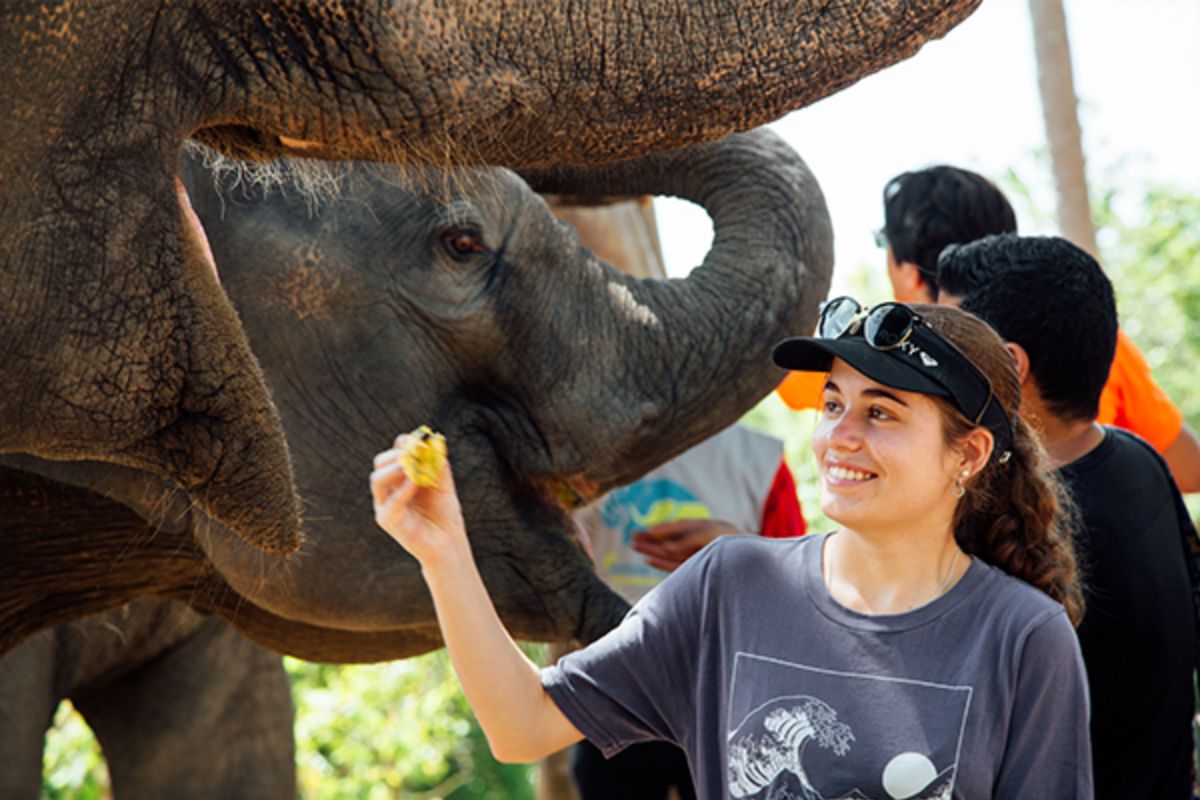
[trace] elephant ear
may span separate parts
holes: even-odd
[[[128,187],[120,206],[104,206],[105,190],[87,191],[73,201],[80,207],[56,217],[54,231],[33,225],[23,245],[46,256],[20,295],[6,293],[0,331],[7,368],[0,379],[0,453],[22,453],[57,462],[99,461],[157,476],[190,496],[191,502],[265,552],[292,553],[299,547],[300,509],[280,420],[241,324],[219,285],[207,242],[170,170],[157,172],[158,181]]]

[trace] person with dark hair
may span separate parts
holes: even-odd
[[[1117,339],[1117,314],[1112,285],[1092,256],[1059,237],[989,237],[943,253],[939,274],[945,291],[961,297],[961,306],[991,324],[1007,341],[1022,382],[1024,415],[1039,431],[1048,454],[1080,508],[1082,524],[1075,540],[1083,569],[1088,610],[1078,631],[1089,678],[1096,793],[1097,798],[1191,798],[1193,755],[1193,671],[1197,659],[1196,610],[1194,603],[1196,532],[1165,462],[1146,442],[1119,429],[1094,423]]]
[[[885,225],[875,232],[876,243],[886,250],[888,275],[896,301],[907,303],[935,303],[938,297],[937,256],[948,244],[965,242],[991,234],[1017,232],[1015,212],[1003,193],[992,183],[977,173],[945,164],[902,173],[889,180],[883,191]],[[821,392],[818,376],[794,370],[786,376],[776,391],[782,399],[793,410],[819,409]]]
[[[1109,359],[1111,366],[1104,371],[1105,380],[1094,411],[1088,417],[1101,424],[1123,428],[1139,435],[1164,457],[1180,490],[1185,493],[1200,491],[1200,442],[1178,408],[1154,381],[1145,358],[1130,339],[1118,328],[1116,334],[1115,354]],[[1008,265],[1007,261],[976,258],[954,258],[946,269],[939,264],[938,279],[941,288],[939,302],[958,306],[963,298],[974,289],[982,286]],[[1083,368],[1068,365],[1057,381],[1066,383]],[[944,252],[954,250],[952,244]],[[1074,361],[1067,356],[1064,361]],[[1047,380],[1054,379],[1047,373]]]
[[[942,165],[903,173],[890,180],[883,189],[885,226],[876,232],[876,242],[887,249],[888,273],[895,299],[904,302],[940,302],[944,290],[936,263],[943,249],[991,235],[1017,233],[1017,222],[1011,205],[998,187],[979,174],[957,167]],[[1182,492],[1200,492],[1200,439],[1185,421],[1181,409],[1157,386],[1145,357],[1123,331],[1118,331],[1116,353],[1099,401],[1098,422],[1131,430],[1146,440],[1165,458]],[[792,375],[780,386],[780,395],[793,408],[811,407],[813,390]]]
[[[946,164],[902,173],[891,179],[884,187],[883,196],[885,225],[877,233],[877,243],[886,248],[888,272],[895,299],[901,302],[937,302],[939,292],[937,261],[939,254],[947,245],[968,242],[992,234],[1015,233],[1017,229],[1015,212],[1005,196],[993,183],[974,172]]]
[[[786,539],[727,535],[700,551],[646,595],[612,633],[539,672],[505,632],[475,567],[448,466],[436,487],[420,489],[403,474],[394,448],[377,455],[370,481],[377,523],[420,562],[452,661],[496,757],[527,762],[587,737],[609,755],[639,741],[666,740],[685,749],[699,798],[843,798],[1092,798],[1086,681],[1073,624],[1084,612],[1070,539],[1068,501],[1048,471],[1035,435],[1019,414],[1021,394],[1015,365],[996,333],[978,319],[955,309],[890,303],[865,310],[849,298],[837,298],[822,313],[817,337],[789,338],[774,349],[776,364],[829,374],[814,442],[825,514],[839,525],[833,533]]]

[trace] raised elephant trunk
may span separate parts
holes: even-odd
[[[763,129],[671,155],[600,168],[584,168],[528,174],[533,187],[565,193],[663,193],[696,201],[712,215],[714,244],[702,263],[686,280],[636,280],[611,269],[588,276],[608,302],[599,304],[593,321],[610,327],[612,347],[599,352],[581,347],[575,356],[580,367],[558,382],[561,397],[593,396],[586,409],[591,426],[596,436],[584,442],[554,442],[555,449],[576,450],[581,467],[573,486],[584,498],[630,480],[732,422],[779,382],[783,374],[770,360],[770,348],[783,337],[812,330],[819,300],[828,292],[833,262],[831,223],[819,185],[799,156],[776,136]],[[572,409],[562,409],[562,417],[572,419]]]

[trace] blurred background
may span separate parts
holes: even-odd
[[[1087,181],[1100,258],[1117,288],[1123,328],[1143,350],[1159,383],[1182,409],[1193,429],[1200,429],[1200,197],[1200,17],[1200,0],[1064,0]],[[881,188],[896,173],[941,162],[972,169],[994,180],[1011,197],[1023,234],[1059,233],[1056,189],[1039,91],[1031,10],[1040,0],[990,0],[942,41],[930,43],[915,57],[771,125],[805,157],[824,187],[834,223],[836,261],[833,294],[851,293],[868,304],[889,298],[882,251],[875,247],[871,232],[882,224]],[[329,666],[286,659],[297,709],[296,742],[300,795],[309,800],[344,798],[534,798],[538,767],[500,766],[490,756],[442,652],[423,657],[374,666]],[[89,731],[67,703],[60,708],[46,748],[44,798],[105,798],[110,795],[103,759]],[[746,423],[784,439],[810,530],[825,530],[808,446],[816,413],[789,411],[773,393],[747,415]],[[703,211],[679,200],[654,201],[667,274],[682,277],[701,260],[711,241],[711,227]],[[1199,496],[1190,497],[1193,516],[1200,512]],[[542,647],[530,645],[530,654],[541,659]]]

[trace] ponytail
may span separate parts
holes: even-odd
[[[1084,601],[1073,544],[1078,517],[1074,504],[1062,483],[1046,469],[1046,457],[1037,438],[1024,420],[1018,417],[1015,421],[1011,457],[1002,465],[995,454],[970,483],[956,510],[953,523],[956,539],[963,550],[1036,587],[1064,606],[1073,624],[1078,626],[1084,615]]]
[[[1036,587],[1064,606],[1072,623],[1078,626],[1084,615],[1084,600],[1073,542],[1079,515],[1064,485],[1048,468],[1048,461],[1037,436],[1020,415],[1021,388],[1015,365],[999,336],[981,320],[965,312],[943,307],[919,306],[924,318],[959,348],[987,377],[996,398],[1012,422],[1012,440],[1008,458],[994,451],[983,469],[969,480],[952,520],[956,539],[961,549]],[[943,397],[933,397],[941,408],[945,441],[952,446],[977,427]]]

